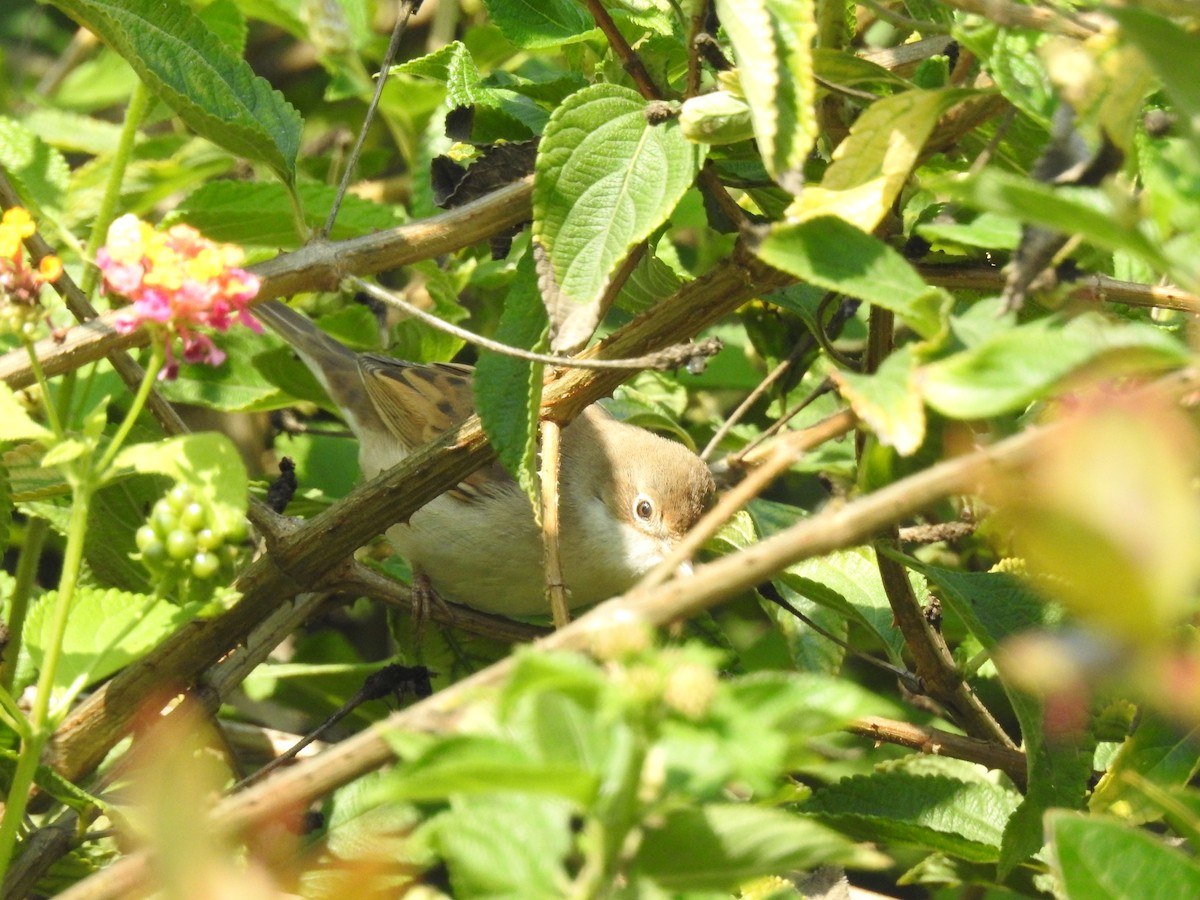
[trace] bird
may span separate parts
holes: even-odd
[[[613,417],[601,406],[593,403],[562,430],[560,448],[560,559],[571,608],[587,607],[627,590],[666,557],[712,503],[716,486],[707,465],[686,446]],[[519,617],[549,613],[544,581],[543,540],[526,493],[498,462],[492,462],[386,531],[387,539],[438,598],[486,612]],[[473,369],[460,364],[407,362],[376,353],[355,353],[280,300],[257,304],[253,312],[289,344],[322,385],[359,441],[359,459],[363,477],[370,478],[397,464],[416,449],[458,425],[474,412]]]

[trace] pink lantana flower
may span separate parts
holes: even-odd
[[[97,252],[97,264],[102,272],[106,291],[123,295],[131,301],[128,313],[118,318],[114,326],[124,334],[146,324],[163,334],[166,360],[159,379],[174,379],[179,365],[172,348],[174,336],[181,338],[184,361],[218,366],[226,357],[209,335],[194,330],[198,325],[225,333],[236,321],[260,333],[261,325],[248,313],[248,306],[260,288],[259,278],[239,267],[243,257],[239,247],[214,243],[189,226],[177,225],[162,233],[129,213],[115,220],[109,228],[106,245]]]

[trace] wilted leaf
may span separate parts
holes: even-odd
[[[891,207],[920,157],[925,143],[939,119],[950,107],[973,93],[959,89],[912,90],[876,101],[852,125],[849,136],[834,151],[833,160],[820,184],[807,186],[788,211],[788,220],[803,221],[825,215],[841,217],[865,232],[872,232]]]

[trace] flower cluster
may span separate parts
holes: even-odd
[[[258,333],[262,328],[246,309],[259,290],[259,278],[237,266],[242,262],[242,251],[235,246],[214,244],[187,225],[177,225],[162,233],[128,213],[114,221],[109,228],[106,245],[97,252],[97,263],[102,272],[106,290],[123,295],[132,302],[128,313],[117,320],[116,329],[127,333],[144,324],[160,329],[165,343],[166,363],[159,377],[172,380],[177,374],[179,365],[172,351],[172,339],[177,334],[182,341],[184,361],[219,366],[226,357],[209,336],[192,330],[203,325],[225,333],[236,320]]]
[[[24,257],[22,241],[36,233],[36,227],[28,212],[19,206],[6,211],[0,219],[0,331],[29,335],[41,313],[40,292],[43,285],[58,278],[62,271],[61,261],[55,256],[45,256],[36,269],[30,267]]]

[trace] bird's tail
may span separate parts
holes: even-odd
[[[357,354],[323,331],[307,318],[280,301],[270,300],[254,306],[253,314],[269,326],[291,346],[325,389],[334,403],[343,410],[352,429],[360,431],[357,416],[368,415],[372,407],[365,397],[364,387]],[[377,424],[372,421],[360,423],[368,427]]]

